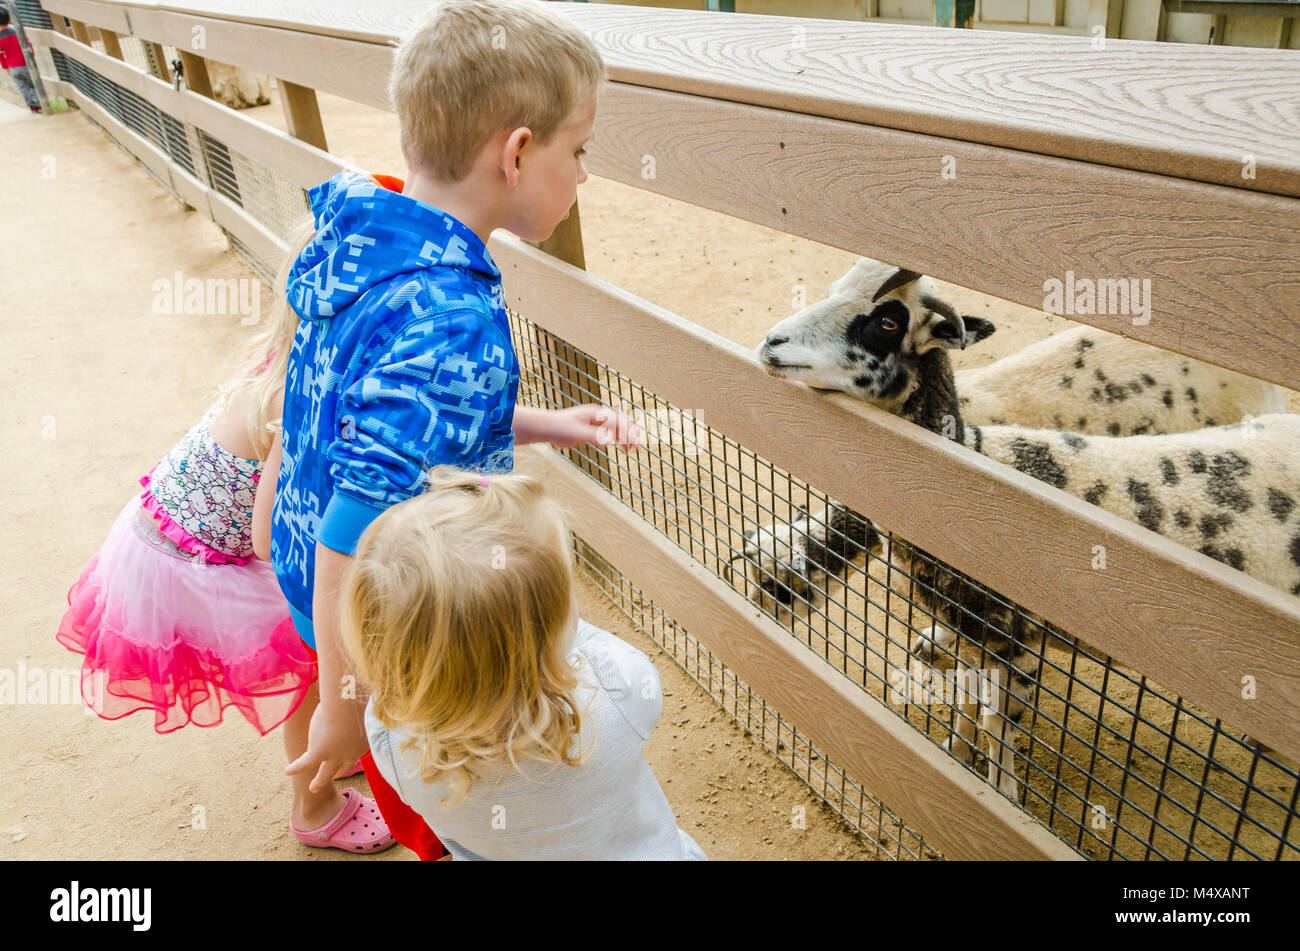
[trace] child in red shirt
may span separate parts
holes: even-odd
[[[17,33],[10,24],[10,12],[0,5],[0,64],[12,77],[30,110],[34,113],[41,113],[42,109],[39,98],[23,53]]]

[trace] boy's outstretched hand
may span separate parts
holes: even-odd
[[[553,417],[551,435],[547,441],[559,448],[569,448],[588,444],[597,446],[616,445],[626,450],[640,448],[643,444],[643,437],[641,432],[623,412],[598,404],[585,404],[551,412]]]
[[[598,404],[584,404],[559,410],[544,410],[517,406],[515,417],[515,427],[517,442],[545,441],[559,448],[570,448],[585,445],[605,446],[616,445],[626,450],[641,448],[644,444],[644,434],[623,412]]]

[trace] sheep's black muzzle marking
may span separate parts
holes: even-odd
[[[768,577],[759,584],[760,589],[764,591],[782,605],[789,606],[793,603],[795,595],[789,587],[779,582],[773,577]]]
[[[811,369],[810,364],[804,363],[792,363],[781,360],[775,353],[775,348],[789,341],[789,337],[783,336],[774,336],[766,339],[760,349],[758,355],[760,363],[764,370],[770,373],[787,369]]]

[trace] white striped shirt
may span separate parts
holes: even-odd
[[[450,795],[449,783],[424,784],[413,765],[403,765],[401,745],[408,734],[382,726],[367,705],[365,727],[378,771],[409,806],[421,815],[457,860],[485,859],[502,860],[678,860],[707,858],[692,838],[677,826],[673,811],[643,755],[643,747],[663,709],[658,672],[645,654],[611,634],[580,620],[571,653],[584,659],[575,699],[584,712],[581,725],[586,760],[576,768],[524,758],[518,771],[506,765],[476,781],[465,800],[451,808],[442,808],[439,800]]]

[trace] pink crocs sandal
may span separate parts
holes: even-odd
[[[361,759],[358,759],[349,771],[343,774],[339,779],[345,779],[362,773],[364,769]]]
[[[353,788],[344,788],[343,793],[346,800],[345,806],[333,820],[318,829],[306,832],[298,830],[290,823],[291,832],[303,844],[314,847],[333,847],[360,854],[374,853],[385,850],[396,843],[374,800],[363,796]]]

